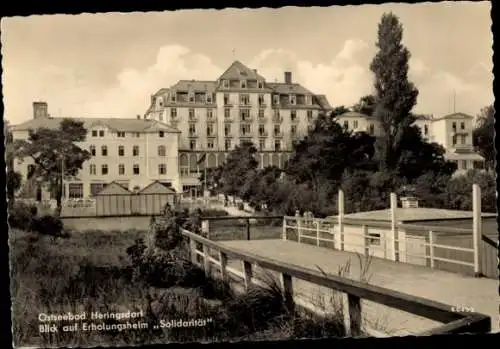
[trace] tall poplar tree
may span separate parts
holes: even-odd
[[[376,45],[379,50],[373,60],[370,67],[375,76],[375,94],[376,106],[373,114],[380,122],[382,134],[377,140],[376,144],[377,158],[381,170],[390,172],[396,169],[402,151],[401,143],[415,119],[411,112],[416,103],[418,92],[417,88],[408,79],[410,51],[402,44],[403,32],[403,27],[398,18],[392,13],[387,13],[382,16],[378,29],[378,40]]]

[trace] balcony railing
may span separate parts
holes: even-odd
[[[245,117],[240,117],[240,121],[243,122],[253,122],[253,117],[251,116],[247,116]]]
[[[281,116],[273,116],[272,118],[273,122],[280,123],[283,121],[283,117]]]
[[[282,138],[283,136],[283,132],[279,131],[281,132],[274,132],[273,134],[275,138]]]
[[[200,118],[196,115],[191,115],[188,117],[189,121],[194,122],[198,121],[199,119]]]
[[[188,137],[192,138],[196,138],[200,136],[199,135],[197,132],[189,132],[188,135]]]
[[[259,132],[258,135],[260,137],[268,137],[268,132],[266,131],[262,132]]]
[[[296,117],[291,117],[291,123],[295,124],[299,123],[299,119],[295,116]]]

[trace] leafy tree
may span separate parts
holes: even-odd
[[[5,157],[7,169],[6,177],[7,181],[7,196],[9,200],[9,204],[13,204],[15,197],[15,192],[21,187],[22,183],[22,175],[18,172],[14,171],[14,158],[15,156],[13,140],[13,136],[11,131],[7,120],[5,120],[4,125],[5,154]]]
[[[33,177],[49,184],[52,191],[56,193],[56,197],[58,209],[60,210],[62,198],[62,171],[65,177],[70,176],[76,176],[79,170],[81,170],[84,162],[90,158],[90,153],[86,150],[82,149],[75,143],[84,141],[86,137],[87,132],[82,122],[69,119],[63,119],[57,129],[41,128],[34,130],[30,130],[28,140],[19,140],[15,142],[15,156],[22,160],[28,158],[32,160],[34,166],[32,172],[28,174],[28,180]]]
[[[373,115],[381,122],[382,136],[378,137],[376,143],[377,157],[380,163],[381,169],[391,172],[397,168],[399,158],[402,152],[401,145],[406,136],[410,126],[414,123],[415,119],[411,112],[417,100],[418,91],[414,85],[408,81],[408,75],[410,52],[402,45],[403,27],[399,21],[398,17],[391,13],[387,13],[382,16],[378,29],[378,40],[376,45],[379,50],[369,67],[375,75],[375,95],[376,105]]]
[[[283,171],[275,166],[269,166],[265,168],[254,172],[251,174],[242,189],[242,198],[249,201],[252,205],[257,206],[265,205],[269,206],[275,194],[276,185],[282,184],[278,182]]]
[[[472,210],[472,184],[478,184],[481,189],[482,212],[497,213],[496,187],[496,181],[495,174],[488,172],[473,170],[469,170],[465,174],[454,176],[447,184],[445,196],[445,207],[451,209],[465,210],[469,211]]]
[[[368,95],[361,97],[360,101],[354,105],[353,104],[352,110],[359,113],[364,114],[368,116],[372,116],[374,112],[376,104],[376,100],[374,95]]]
[[[222,167],[220,180],[222,187],[222,191],[226,194],[235,196],[239,195],[241,189],[250,175],[256,170],[258,163],[255,158],[257,151],[252,142],[244,142],[231,151],[228,156],[225,163]]]
[[[473,142],[476,149],[485,159],[486,168],[490,169],[494,169],[495,165],[496,153],[494,137],[495,139],[495,119],[494,115],[495,113],[494,109],[492,105],[486,107],[482,108],[480,113],[478,116],[479,125],[475,129],[473,133]]]
[[[207,179],[206,183],[207,187],[207,189],[214,193],[219,192],[221,189],[222,167],[223,166],[219,166],[217,167],[211,168],[207,168],[206,173]],[[205,184],[205,171],[202,171],[199,178],[200,182],[201,183]]]
[[[14,202],[15,196],[15,192],[19,189],[20,189],[22,182],[22,175],[18,172],[16,172],[9,168],[7,171],[7,196],[9,200],[10,203]]]

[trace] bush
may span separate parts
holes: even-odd
[[[43,215],[45,216],[35,218],[33,221],[33,230],[37,232],[42,235],[61,236],[64,228],[62,220],[59,217],[50,215]]]
[[[9,214],[8,221],[11,228],[15,228],[20,229],[26,231],[33,231],[33,223],[36,217],[37,213],[37,207],[28,205],[22,202],[15,202],[9,210]]]
[[[240,210],[243,211],[244,209],[244,204],[242,203],[238,203],[237,207],[239,211]]]

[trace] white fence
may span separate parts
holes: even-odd
[[[391,207],[392,217],[391,222],[361,220],[357,220],[345,218],[343,212],[343,193],[339,191],[339,214],[335,217],[323,219],[297,215],[284,217],[282,239],[287,240],[293,240],[299,243],[307,243],[348,252],[354,252],[375,257],[441,269],[438,262],[443,262],[460,266],[476,275],[482,275],[481,220],[480,197],[480,188],[475,184],[473,189],[474,207],[473,229],[450,228],[452,227],[403,224],[399,223],[395,214],[397,205],[395,194],[391,194]],[[472,248],[451,245],[439,242],[446,240],[442,238],[437,239],[448,234],[462,235],[471,239]],[[470,258],[464,258],[465,253]]]

